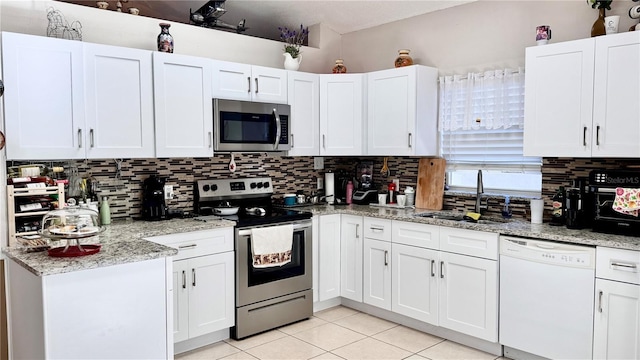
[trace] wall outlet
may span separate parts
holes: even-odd
[[[399,188],[400,184],[399,179],[393,179],[392,182],[394,183],[396,187],[396,191],[399,192],[400,190],[400,186]]]
[[[320,170],[324,169],[324,158],[322,157],[314,157],[314,170]]]
[[[322,177],[318,177],[317,180],[317,189],[323,189],[324,187],[324,179]]]
[[[174,198],[174,196],[173,185],[165,185],[164,188],[164,196],[165,200],[170,200]]]

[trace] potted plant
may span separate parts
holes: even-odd
[[[296,70],[298,69],[302,58],[300,50],[309,33],[308,26],[306,29],[301,23],[299,30],[291,30],[286,27],[279,27],[280,33],[280,39],[285,42],[284,49],[284,54],[285,59],[284,64],[285,69],[290,70]]]

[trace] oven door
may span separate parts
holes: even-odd
[[[290,109],[289,105],[259,103],[229,100],[213,99],[213,105],[215,137],[214,141],[215,151],[290,151],[289,136],[289,121]]]
[[[238,307],[313,288],[312,287],[312,246],[311,221],[295,222],[294,225],[291,262],[282,266],[266,268],[254,268],[252,263],[251,228],[236,229],[236,303]]]

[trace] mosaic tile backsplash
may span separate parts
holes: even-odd
[[[231,157],[227,154],[220,154],[210,158],[134,159],[122,159],[119,172],[115,160],[93,160],[51,163],[55,166],[64,166],[66,176],[72,167],[76,167],[80,176],[98,182],[98,194],[109,198],[113,218],[139,217],[142,199],[142,183],[150,174],[157,174],[167,178],[167,184],[174,186],[174,199],[166,201],[169,209],[193,210],[193,187],[196,180],[211,178],[228,178],[270,176],[273,180],[274,196],[278,198],[287,193],[303,190],[306,194],[316,191],[317,179],[324,176],[325,171],[342,169],[355,173],[356,164],[361,160],[374,161],[374,183],[381,185],[386,184],[395,178],[399,179],[401,190],[408,186],[416,186],[419,157],[390,157],[388,163],[390,174],[388,178],[380,174],[383,157],[326,157],[323,170],[314,170],[314,157],[287,157],[261,153],[257,154],[235,154],[237,169],[235,173],[231,173],[226,169]],[[599,168],[616,169],[627,167],[640,166],[640,159],[592,159],[544,158],[542,169],[542,195],[546,203],[545,218],[550,217],[551,199],[559,186],[569,187],[575,177],[587,177],[590,170]],[[468,211],[474,208],[474,194],[449,193],[445,195],[444,210]],[[512,197],[511,206],[514,218],[528,219],[528,199],[524,198]],[[488,200],[489,207],[486,215],[499,217],[504,198],[490,196]],[[18,165],[11,161],[8,165]]]

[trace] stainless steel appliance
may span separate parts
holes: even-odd
[[[589,181],[589,191],[592,196],[593,200],[590,210],[593,218],[592,222],[594,231],[617,233],[634,236],[640,236],[640,217],[631,214],[615,211],[613,206],[616,195],[616,188],[631,189],[640,189],[640,170],[594,170],[590,172]]]
[[[537,359],[541,357],[551,359],[592,359],[594,295],[595,289],[595,247],[582,246],[512,237],[500,236],[500,308],[499,341],[504,347],[504,356],[514,359]]]
[[[311,213],[272,206],[273,183],[270,178],[241,178],[222,180],[199,180],[196,184],[195,212],[201,216],[194,219],[205,221],[211,218],[212,210],[222,202],[239,207],[237,214],[229,216],[215,216],[236,221],[235,232],[236,323],[231,332],[232,338],[239,339],[297,321],[311,317],[313,312],[312,285],[312,246]],[[257,267],[253,265],[253,244],[252,231],[256,229],[290,224],[293,228],[291,252],[291,261],[285,265],[269,267]]]
[[[232,100],[213,99],[214,129],[214,151],[225,152],[279,152],[291,150],[290,137],[290,106],[283,104],[273,104],[249,102]]]

